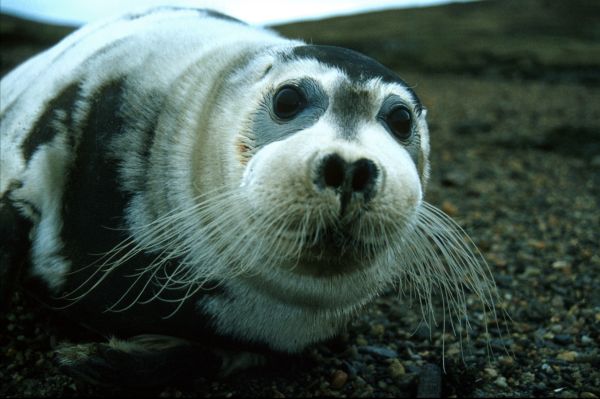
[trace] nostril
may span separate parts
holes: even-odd
[[[376,166],[373,161],[364,158],[357,161],[353,164],[352,190],[356,192],[365,192],[369,191],[378,175],[378,170]]]
[[[322,171],[321,171],[323,180],[326,186],[337,188],[343,185],[345,179],[346,167],[346,163],[340,156],[336,154],[332,154],[327,156],[323,161],[322,165]]]

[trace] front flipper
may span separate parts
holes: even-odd
[[[198,377],[208,377],[225,376],[237,370],[262,364],[264,363],[264,356],[246,352],[234,353],[213,349],[209,349],[193,342],[173,337],[157,335],[140,335],[127,340],[111,339],[106,343],[93,343],[61,346],[57,351],[58,361],[63,370],[74,377],[96,385],[118,387],[154,387],[180,382],[188,382]]]

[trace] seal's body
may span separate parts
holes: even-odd
[[[462,310],[464,286],[470,285],[487,300],[491,289],[486,272],[447,223],[422,200],[428,172],[429,139],[424,109],[413,91],[391,71],[366,56],[338,47],[306,45],[210,11],[176,8],[158,8],[87,26],[10,73],[2,80],[0,201],[3,232],[2,275],[9,276],[17,263],[19,244],[25,239],[30,242],[28,276],[44,283],[54,304],[101,333],[124,337],[152,334],[230,348],[232,343],[251,351],[261,347],[290,354],[335,335],[360,308],[393,283],[411,285],[426,303],[436,288]],[[88,354],[66,352],[64,363],[80,365]],[[145,337],[124,351],[131,352],[154,345]]]

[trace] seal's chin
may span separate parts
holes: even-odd
[[[363,226],[334,224],[325,226],[315,226],[311,231],[288,230],[280,237],[288,242],[299,245],[297,258],[293,265],[294,272],[304,275],[310,275],[319,277],[336,276],[347,274],[370,268],[378,256],[385,251],[389,241],[384,238],[373,235],[373,230]]]

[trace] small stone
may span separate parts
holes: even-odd
[[[452,170],[445,173],[444,174],[441,181],[443,186],[458,187],[462,187],[466,185],[469,179],[469,177],[467,174],[457,170]]]
[[[508,384],[506,378],[503,376],[499,376],[494,382],[496,385],[502,388],[508,388]]]
[[[562,260],[560,260],[552,263],[552,267],[555,269],[565,269],[570,267],[570,263],[566,261]]]
[[[455,356],[461,354],[461,348],[458,346],[454,346],[456,347],[450,347],[450,348],[446,350],[446,355],[450,357]]]
[[[581,343],[584,345],[589,345],[593,343],[594,342],[592,338],[586,335],[583,335],[581,338]]]
[[[598,396],[591,392],[583,392],[580,394],[580,398],[595,399],[599,398],[598,397]]]
[[[512,357],[508,356],[502,356],[500,359],[500,363],[504,366],[513,366],[514,362],[514,360]]]
[[[383,336],[385,332],[385,326],[381,324],[376,324],[371,327],[371,333],[376,336]]]
[[[358,348],[359,352],[367,354],[373,355],[384,358],[395,358],[398,356],[397,352],[386,347],[380,346],[362,346]]]
[[[536,240],[529,240],[528,243],[533,248],[541,250],[546,248],[546,244],[544,241]]]
[[[554,374],[554,370],[549,364],[545,363],[541,366],[541,369],[547,374]]]
[[[332,388],[340,390],[346,383],[348,379],[348,374],[341,370],[337,370],[333,372],[330,383]]]
[[[526,372],[521,375],[521,378],[524,383],[531,384],[535,381],[535,374],[534,374],[530,372]]]
[[[456,205],[447,200],[443,202],[441,206],[441,210],[445,213],[450,216],[455,216],[457,215],[459,211]]]
[[[571,343],[572,343],[572,339],[571,335],[565,334],[558,334],[554,336],[553,341],[561,345],[567,345]]]
[[[392,378],[398,378],[404,375],[405,375],[406,371],[402,363],[397,359],[393,359],[390,364],[388,368],[388,372]]]
[[[564,351],[566,352],[562,352],[557,355],[557,359],[569,362],[574,362],[578,355],[577,352],[571,351]]]
[[[494,378],[498,377],[498,372],[496,369],[489,367],[490,368],[485,368],[484,371],[485,375],[490,378]]]

